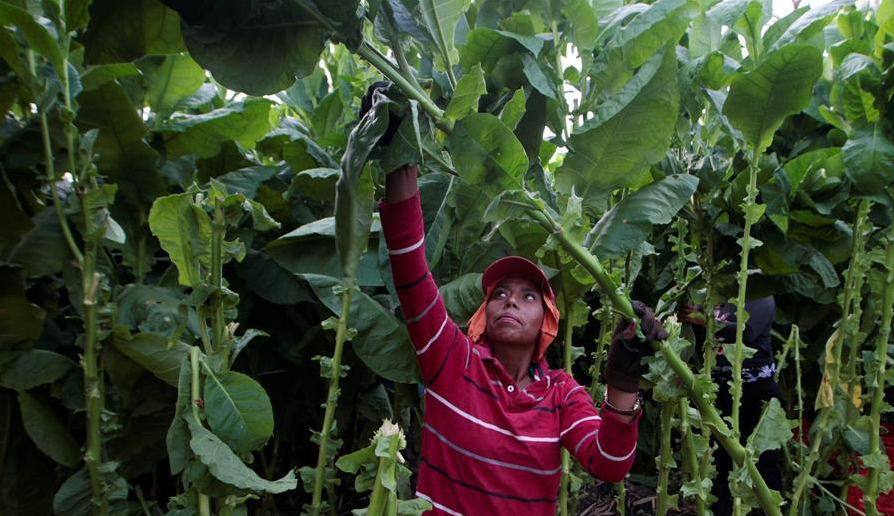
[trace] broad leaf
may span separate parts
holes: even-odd
[[[487,93],[483,70],[479,64],[477,64],[461,78],[458,83],[455,91],[445,111],[445,116],[454,119],[461,119],[467,115],[478,111],[478,103],[480,96]]]
[[[139,64],[146,88],[146,100],[150,107],[156,112],[156,116],[165,116],[172,111],[182,98],[192,94],[205,82],[205,71],[186,54],[163,56],[150,56],[141,60]]]
[[[481,285],[481,273],[470,273],[463,275],[440,287],[440,291],[444,301],[446,310],[452,319],[460,325],[464,326],[481,304],[484,296]]]
[[[416,357],[407,333],[406,326],[399,322],[395,316],[376,301],[362,292],[356,290],[352,292],[350,312],[348,320],[351,327],[357,330],[357,334],[351,341],[350,345],[359,358],[375,373],[387,379],[402,383],[416,383],[420,377]],[[321,302],[338,318],[341,314],[341,297],[334,294],[333,287],[342,284],[337,278],[308,274],[302,275],[311,286]]]
[[[269,255],[253,250],[249,250],[244,260],[236,266],[237,273],[244,281],[246,287],[260,297],[272,303],[287,305],[291,305],[301,302],[310,302],[314,300],[312,293],[301,279],[275,262]]]
[[[175,475],[181,472],[187,465],[191,456],[191,452],[189,444],[190,436],[188,426],[182,415],[188,414],[192,407],[191,384],[191,371],[189,355],[183,357],[178,374],[177,399],[174,418],[171,423],[166,434],[166,445],[171,474]]]
[[[794,21],[791,25],[773,44],[769,51],[772,52],[796,41],[805,41],[822,32],[825,27],[840,10],[850,5],[854,5],[854,0],[836,0],[816,6]]]
[[[207,214],[193,202],[193,194],[186,193],[160,197],[153,204],[149,216],[149,223],[151,230],[178,269],[178,280],[181,285],[196,287],[202,282],[199,265],[210,267],[211,221]]]
[[[6,335],[17,341],[23,339],[36,339],[41,335],[44,325],[45,311],[39,307],[29,302],[25,290],[25,276],[24,271],[20,266],[6,265],[0,265],[0,284],[2,288],[0,292],[0,340]]]
[[[220,150],[222,143],[228,140],[234,140],[245,148],[252,148],[257,140],[269,130],[269,112],[271,103],[268,99],[250,97],[242,102],[237,102],[211,112],[198,115],[182,115],[170,120],[158,130],[165,135],[165,144],[169,157],[176,157],[188,154],[195,154],[200,157],[209,158],[217,154]]]
[[[326,38],[326,31],[311,19],[296,2],[254,3],[231,0],[215,2],[213,8],[200,8],[191,2],[172,2],[181,15],[183,38],[193,58],[219,82],[230,89],[253,95],[264,95],[287,89],[296,79],[312,72],[318,64]]]
[[[22,266],[28,278],[52,275],[62,270],[63,262],[71,258],[70,250],[65,242],[60,223],[54,209],[44,209],[31,219],[33,227],[12,250],[8,262]]]
[[[498,118],[490,114],[474,113],[457,122],[447,141],[447,145],[461,178],[470,185],[477,185],[489,192],[495,193],[508,189],[520,189],[529,162],[521,144],[508,127]]]
[[[448,66],[452,62],[451,55],[455,53],[453,44],[457,22],[469,6],[471,0],[418,0],[423,22],[431,34]]]
[[[797,422],[786,419],[785,411],[781,406],[778,398],[772,398],[765,407],[758,423],[748,438],[748,446],[754,453],[755,458],[760,456],[763,452],[780,448],[793,439],[791,429],[797,426]]]
[[[85,47],[85,61],[89,64],[121,63],[130,62],[145,55],[158,54],[172,54],[186,51],[180,29],[180,20],[176,13],[157,0],[137,0],[130,2],[121,2],[114,0],[93,0],[90,7],[90,21],[82,41]]]
[[[670,175],[663,179],[639,189],[623,199],[603,216],[597,223],[587,238],[587,242],[595,255],[601,258],[621,258],[629,251],[635,249],[648,238],[653,224],[666,224],[671,222],[678,211],[688,202],[698,185],[697,177],[690,175]]]
[[[80,459],[80,453],[79,446],[52,408],[38,396],[21,390],[18,396],[23,425],[28,435],[40,450],[55,461],[70,468],[74,467]]]
[[[297,485],[297,480],[292,470],[280,479],[273,481],[266,480],[260,477],[240,460],[238,456],[222,441],[193,418],[191,414],[182,416],[187,422],[191,434],[190,447],[202,463],[206,465],[215,478],[234,487],[251,491],[276,494],[295,489]]]
[[[250,377],[240,373],[229,371],[217,374],[205,367],[204,400],[205,414],[209,425],[214,433],[231,448],[239,453],[258,450],[263,447],[272,434],[274,424],[272,406],[264,388]]]
[[[0,7],[0,26],[13,25],[20,31],[30,48],[45,57],[53,66],[57,74],[61,76],[64,65],[62,52],[56,40],[46,28],[35,20],[33,16],[27,11],[14,5],[10,2],[1,2]]]
[[[789,45],[775,52],[753,70],[739,73],[733,78],[729,94],[723,107],[723,113],[734,127],[741,131],[747,143],[756,151],[761,151],[771,144],[773,135],[786,117],[799,112],[809,104],[814,84],[822,72],[822,52],[814,47],[799,45]]]
[[[28,351],[16,351],[0,353],[0,385],[12,389],[23,391],[29,390],[37,386],[57,381],[70,371],[77,368],[77,364],[67,357],[51,351],[43,350],[30,350]]]
[[[259,166],[253,166],[240,169],[222,175],[215,178],[215,181],[222,183],[230,194],[242,194],[248,199],[254,199],[261,185],[272,178],[281,171],[281,167]]]
[[[885,134],[881,124],[875,124],[869,127],[858,129],[848,140],[841,150],[847,176],[861,192],[868,194],[876,193],[894,182],[894,144]]]
[[[600,207],[612,189],[628,185],[639,179],[646,167],[664,157],[678,115],[679,95],[674,52],[667,50],[664,54],[662,65],[645,87],[619,112],[597,127],[572,135],[568,142],[569,152],[562,165],[556,172],[556,185],[558,190],[568,195],[573,187],[576,193],[582,197],[586,211],[600,211]]]
[[[126,331],[116,331],[111,341],[112,345],[123,354],[169,385],[177,388],[180,365],[184,357],[188,354],[190,346],[180,342],[170,343],[168,337],[151,333],[140,333],[131,336]]]

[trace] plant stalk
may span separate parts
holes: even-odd
[[[224,236],[226,229],[226,223],[220,199],[215,198],[214,203],[214,216],[212,221],[211,264],[212,284],[215,294],[215,309],[213,319],[213,349],[222,353],[223,363],[228,364],[228,347],[225,341],[225,327],[226,323],[224,315],[223,296],[223,258]]]
[[[737,439],[733,439],[727,426],[702,388],[698,385],[692,372],[686,363],[663,342],[653,342],[653,348],[660,352],[687,391],[689,399],[693,401],[704,422],[737,465],[745,466],[754,486],[753,490],[763,509],[771,516],[781,516],[781,512],[771,495],[771,491],[757,469],[753,461],[746,461],[746,450]],[[546,213],[531,209],[527,213],[542,225],[548,232],[553,233],[565,250],[570,254],[596,279],[605,294],[609,296],[615,309],[631,320],[635,318],[631,302],[617,287],[612,280],[605,272],[597,258],[579,244],[570,239],[557,224],[552,221]]]
[[[200,351],[198,347],[192,346],[189,351],[191,372],[191,410],[196,423],[201,425],[201,418],[198,400],[202,399],[200,372]],[[196,490],[197,494],[197,501],[199,516],[211,516],[209,496],[201,493]]]
[[[679,412],[680,430],[685,448],[684,452],[687,465],[690,472],[691,479],[697,485],[698,491],[696,495],[696,512],[698,516],[704,516],[706,513],[706,507],[705,503],[706,495],[703,490],[701,483],[702,476],[694,439],[689,421],[688,414],[689,403],[686,398],[679,399]]]
[[[674,466],[671,436],[673,415],[675,407],[674,403],[666,402],[661,404],[660,420],[661,432],[661,449],[659,457],[657,460],[658,464],[659,476],[657,490],[657,501],[656,516],[666,516],[670,503],[670,495],[668,491],[668,482],[670,469]]]
[[[891,333],[892,317],[894,317],[894,224],[889,228],[885,264],[887,271],[885,286],[883,293],[883,300],[882,313],[875,353],[876,357],[877,368],[874,381],[874,388],[870,413],[871,422],[869,451],[872,456],[880,453],[880,415],[884,397],[886,366],[889,341]],[[876,504],[879,488],[879,468],[873,467],[869,469],[866,489],[864,493],[864,506],[869,516],[878,516],[878,510]]]
[[[562,474],[560,482],[559,501],[559,516],[568,516],[568,508],[570,480],[570,470],[571,468],[570,455],[567,449],[563,447],[561,453]],[[565,329],[563,351],[563,365],[566,372],[571,376],[572,366],[572,324],[571,320],[572,308],[572,304],[567,294],[563,295],[565,319]],[[563,284],[566,275],[563,272]]]
[[[387,468],[389,461],[397,462],[397,454],[399,450],[400,440],[399,434],[394,434],[391,438],[388,451],[389,457],[380,457],[370,501],[369,507],[367,511],[367,516],[384,516],[389,508],[391,498],[395,493],[389,490],[384,486],[383,481],[384,472]]]
[[[862,229],[868,216],[870,205],[869,201],[863,199],[858,206],[854,224],[852,254],[846,276],[842,306],[841,326],[832,337],[832,359],[826,357],[822,383],[829,386],[825,389],[830,398],[828,405],[822,408],[811,448],[806,460],[801,462],[801,470],[798,476],[793,482],[793,491],[788,516],[796,516],[802,496],[813,478],[810,473],[819,458],[825,430],[834,407],[834,398],[839,385],[840,364],[843,341],[850,325],[850,312],[855,292],[852,288],[858,274],[859,264],[864,252],[865,235]],[[818,401],[824,388],[821,384]]]
[[[320,442],[310,512],[311,516],[318,516],[321,509],[323,487],[325,476],[325,471],[328,460],[328,444],[338,400],[342,353],[348,329],[347,324],[350,312],[351,294],[353,287],[353,281],[347,280],[342,290],[342,309],[337,328],[334,352],[331,363],[331,374],[322,429],[320,435]]]

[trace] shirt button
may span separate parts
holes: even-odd
[[[515,387],[513,385],[509,385],[507,388],[507,389],[510,393],[515,391]]]

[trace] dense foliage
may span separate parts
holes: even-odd
[[[659,0],[646,4],[611,0],[162,0],[1,0],[0,10],[0,317],[0,513],[14,515],[149,514],[418,514],[428,507],[411,490],[421,415],[417,365],[400,314],[375,209],[387,171],[418,162],[428,258],[453,319],[464,322],[480,303],[480,272],[495,258],[514,252],[539,261],[551,277],[564,320],[549,362],[569,369],[600,398],[599,374],[610,330],[618,316],[631,315],[630,298],[643,299],[665,317],[671,336],[652,360],[634,481],[657,488],[659,514],[685,504],[706,515],[712,482],[730,482],[743,509],[760,506],[772,514],[820,514],[843,510],[849,487],[862,490],[868,513],[894,482],[879,434],[891,408],[883,394],[892,381],[889,341],[894,301],[894,230],[892,225],[894,0],[869,8],[841,0],[774,19],[768,0]],[[767,404],[761,424],[740,446],[737,412],[723,420],[713,407],[715,346],[696,349],[691,329],[673,316],[682,303],[713,305],[770,294],[778,300],[776,332],[783,402]],[[757,454],[780,447],[787,455],[785,493],[768,490],[753,466]],[[559,509],[565,516],[592,482],[564,456]],[[384,77],[394,84],[374,97],[373,109],[358,120],[358,102],[369,84]],[[722,446],[738,464],[729,479],[716,478],[711,455]],[[723,345],[735,368],[744,360],[740,313],[737,343]],[[374,145],[397,116],[402,120],[393,142],[385,149]]]

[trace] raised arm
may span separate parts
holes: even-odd
[[[471,350],[465,337],[449,317],[437,287],[432,277],[425,257],[424,226],[416,178],[418,169],[414,164],[397,170],[387,175],[385,202],[379,204],[380,215],[395,287],[400,301],[402,312],[421,368],[424,384],[429,385],[451,374],[453,370],[449,365],[463,359]]]

